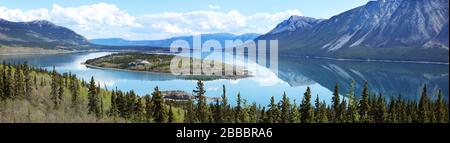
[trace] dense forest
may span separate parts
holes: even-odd
[[[301,101],[290,100],[286,94],[282,94],[282,100],[277,102],[272,95],[269,105],[264,106],[254,103],[250,104],[238,94],[235,106],[230,105],[227,98],[226,87],[223,86],[222,100],[208,101],[206,97],[206,91],[202,81],[198,81],[196,89],[193,89],[194,98],[187,101],[177,101],[165,100],[160,90],[155,86],[152,95],[138,96],[133,91],[125,92],[115,89],[101,88],[92,76],[89,82],[77,78],[73,73],[57,73],[54,68],[51,72],[43,68],[30,67],[27,63],[10,65],[3,62],[0,66],[0,122],[103,122],[132,123],[268,123],[449,123],[449,105],[442,92],[438,90],[437,95],[429,95],[425,84],[421,90],[420,100],[416,101],[405,100],[399,97],[393,98],[386,98],[381,94],[370,93],[368,82],[364,84],[363,91],[356,91],[352,88],[349,93],[339,93],[339,85],[335,84],[331,106],[317,96],[312,98],[310,87],[307,88]],[[355,87],[354,81],[349,83],[351,87]],[[355,98],[359,92],[361,98]],[[346,98],[340,96],[345,94]]]

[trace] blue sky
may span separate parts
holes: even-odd
[[[154,0],[150,1],[138,0],[39,0],[39,2],[28,0],[0,0],[0,18],[15,21],[26,21],[38,19],[43,19],[48,20],[60,25],[68,27],[89,38],[98,38],[119,37],[129,39],[160,39],[175,36],[199,33],[205,33],[226,32],[238,34],[251,32],[258,33],[266,33],[278,23],[286,19],[291,15],[299,15],[317,18],[327,18],[345,11],[365,4],[368,0],[329,0],[285,0],[281,1],[277,0],[197,0],[193,1],[171,0]]]

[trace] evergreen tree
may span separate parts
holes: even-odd
[[[64,84],[63,79],[61,76],[60,79],[58,81],[58,99],[59,103],[61,103],[63,98],[64,90],[64,86],[65,88]]]
[[[80,97],[79,88],[79,84],[77,80],[76,75],[73,75],[71,78],[70,87],[71,95],[72,107],[75,108],[80,104]]]
[[[284,91],[281,103],[281,122],[284,123],[289,123],[290,118],[290,114],[291,110],[290,112],[291,106],[289,100],[289,99],[286,94]]]
[[[346,116],[347,114],[347,102],[344,97],[343,100],[341,104],[340,103],[339,116],[338,118],[340,122],[347,122]]]
[[[204,123],[208,122],[209,113],[208,112],[207,103],[205,93],[207,91],[205,91],[203,82],[200,79],[197,83],[197,85],[196,90],[193,90],[194,94],[196,94],[197,102],[197,109],[196,114],[198,118],[199,122]]]
[[[54,108],[58,108],[59,103],[58,92],[59,89],[58,84],[58,75],[55,69],[55,67],[53,67],[52,75],[51,90],[51,100],[52,100],[54,104]]]
[[[358,107],[358,102],[356,98],[355,97],[355,81],[351,81],[350,86],[350,88],[348,96],[349,101],[348,108],[348,112],[347,118],[348,122],[359,122],[360,114],[359,116]]]
[[[278,123],[279,121],[279,116],[280,112],[278,107],[275,103],[273,95],[270,100],[269,109],[267,112],[266,122],[269,123]]]
[[[14,73],[15,78],[14,87],[15,91],[15,95],[14,97],[16,98],[23,99],[24,96],[25,98],[25,89],[24,89],[25,87],[24,78],[21,66],[19,65],[18,65],[15,71],[15,75]]]
[[[301,113],[301,122],[304,123],[311,123],[315,120],[313,120],[314,114],[313,108],[312,108],[310,100],[311,98],[311,91],[309,87],[307,87],[306,92],[305,91],[304,96],[300,107]]]
[[[146,115],[145,118],[147,122],[151,122],[152,120],[153,113],[152,111],[152,107],[153,109],[151,99],[149,95],[145,95],[147,96],[144,96],[145,106],[145,111]]]
[[[244,120],[242,119],[243,117],[242,109],[241,105],[241,101],[242,103],[240,93],[237,94],[237,99],[236,104],[237,104],[234,110],[235,111],[234,118],[235,116],[234,122],[236,123],[240,123]]]
[[[96,117],[100,118],[101,114],[100,113],[100,103],[98,95],[97,88],[95,82],[94,77],[91,77],[91,78],[88,90],[88,113],[96,115]]]
[[[362,117],[362,121],[364,122],[368,122],[369,120],[369,112],[370,108],[369,101],[369,94],[368,83],[366,82],[365,81],[362,94],[361,98],[362,97],[359,103],[360,104],[359,107],[360,114]]]
[[[142,99],[138,97],[135,109],[135,121],[139,122],[143,122],[144,121],[145,111],[145,107],[143,103],[142,104]]]
[[[230,108],[228,102],[228,100],[226,94],[226,89],[224,84],[223,86],[222,101],[221,110],[222,108],[221,113],[221,120],[220,122],[222,123],[226,123],[231,122],[230,115],[231,117],[230,112]]]
[[[14,79],[13,80],[12,72],[12,68],[9,64],[5,66],[5,68],[3,76],[4,85],[3,92],[4,92],[3,96],[6,98],[12,98],[14,96],[13,83],[12,83]]]
[[[437,122],[440,123],[445,123],[445,108],[446,110],[445,105],[446,107],[443,97],[442,93],[443,94],[441,89],[439,89],[438,92],[438,97],[436,101],[435,111],[438,113],[436,113],[437,117]]]
[[[419,103],[419,121],[423,123],[427,123],[430,122],[430,113],[429,104],[430,100],[427,94],[427,89],[425,84],[422,90],[421,97]]]
[[[165,122],[167,118],[167,112],[164,105],[164,100],[161,91],[158,90],[160,89],[156,86],[152,94],[152,100],[153,114],[153,118],[155,122],[160,123]]]
[[[25,84],[25,95],[27,98],[31,97],[32,89],[32,84],[30,72],[30,68],[26,62],[25,62],[23,66],[24,66],[24,70],[25,82],[24,80]]]
[[[340,108],[341,104],[339,94],[339,90],[338,83],[336,83],[334,89],[332,100],[332,110],[333,108],[332,113],[333,113],[332,116],[332,122],[340,122]]]
[[[114,118],[118,116],[119,110],[117,104],[117,96],[115,91],[113,89],[111,93],[111,98],[110,100],[111,104],[110,108],[109,115],[110,116]]]
[[[293,104],[293,106],[291,110],[289,122],[292,123],[299,123],[300,121],[300,117],[301,117],[298,105],[295,103],[297,103],[294,99]]]

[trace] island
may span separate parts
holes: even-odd
[[[243,70],[234,71],[232,75],[221,75],[207,75],[202,73],[201,75],[175,75],[170,71],[170,67],[171,61],[176,55],[166,54],[144,53],[127,52],[125,53],[116,53],[92,59],[87,60],[84,64],[89,68],[107,69],[122,70],[130,71],[147,72],[167,74],[176,76],[183,79],[204,80],[227,79],[238,79],[242,78],[251,77],[251,72],[248,71],[239,66],[235,66],[234,68]],[[233,65],[223,63],[219,63],[222,67],[227,68],[233,68]],[[201,60],[201,64],[202,63],[207,63],[206,60]],[[196,60],[200,60],[192,58],[191,63]],[[197,65],[192,68],[201,68]]]

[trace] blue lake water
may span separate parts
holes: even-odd
[[[424,64],[402,63],[366,62],[324,60],[294,57],[279,57],[278,68],[278,75],[271,74],[235,80],[225,79],[205,81],[206,94],[210,97],[219,97],[222,93],[222,85],[225,85],[227,89],[227,95],[231,103],[235,103],[236,96],[239,92],[243,98],[246,99],[248,104],[255,102],[262,105],[268,104],[271,96],[275,96],[275,100],[280,100],[283,93],[285,91],[290,99],[295,99],[298,104],[301,100],[303,94],[308,86],[312,89],[313,99],[317,94],[322,101],[331,102],[332,91],[336,81],[340,86],[340,94],[345,95],[348,91],[350,80],[356,81],[356,96],[359,96],[361,92],[361,85],[367,80],[372,93],[381,93],[388,98],[400,96],[405,99],[418,100],[421,87],[426,84],[430,92],[429,94],[434,94],[437,89],[442,89],[448,101],[449,73],[449,64]],[[133,90],[140,95],[150,94],[155,86],[159,86],[160,90],[181,90],[191,93],[196,85],[196,80],[191,80],[179,79],[173,76],[165,74],[136,72],[112,70],[96,69],[88,68],[82,64],[86,60],[110,54],[110,52],[93,52],[89,53],[78,53],[47,55],[20,55],[0,56],[0,61],[4,61],[12,63],[21,63],[25,61],[34,66],[50,69],[55,66],[57,71],[62,72],[70,72],[75,74],[80,78],[87,80],[92,76],[104,87],[110,89],[117,88],[124,91]]]

